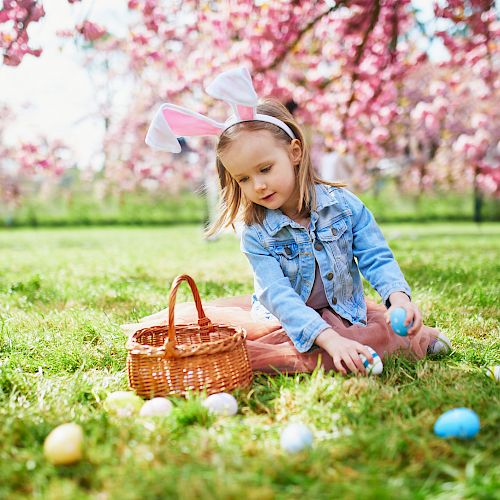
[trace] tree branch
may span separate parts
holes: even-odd
[[[38,5],[35,3],[26,8],[26,14],[23,18],[17,19],[15,24],[16,26],[16,38],[11,41],[7,46],[3,48],[3,56],[5,62],[5,60],[9,61],[10,57],[9,53],[15,43],[17,43],[22,33],[26,31],[29,24],[30,23],[34,8]]]
[[[347,0],[340,0],[336,4],[317,16],[313,19],[301,30],[299,32],[296,38],[289,46],[284,49],[281,53],[270,65],[266,66],[261,66],[253,69],[258,72],[264,72],[276,68],[286,57],[299,43],[303,36],[314,27],[317,22],[325,16],[336,10],[341,6],[345,4]]]
[[[369,27],[365,33],[361,44],[358,46],[354,62],[355,67],[357,67],[363,55],[365,47],[369,37],[375,26],[378,20],[380,13],[381,8],[380,5],[380,0],[376,0],[374,4],[374,8],[372,14]],[[351,81],[351,95],[347,104],[346,112],[345,112],[341,134],[342,138],[346,139],[345,138],[345,133],[347,117],[352,104],[355,100],[355,91],[354,86],[355,82],[359,79],[360,74],[355,68]]]
[[[397,12],[398,6],[396,6],[395,9],[392,25],[391,39],[389,43],[389,50],[390,58],[388,62],[385,63],[381,69],[382,70],[386,69],[389,64],[393,65],[395,61],[397,53],[397,44],[399,32],[398,31],[398,21]],[[377,87],[373,95],[369,100],[369,103],[373,102],[377,99],[380,94],[382,90],[382,79],[380,79],[378,83]]]

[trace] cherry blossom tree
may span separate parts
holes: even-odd
[[[0,10],[0,48],[3,59],[3,64],[13,66],[18,66],[27,54],[38,58],[42,52],[42,48],[34,48],[30,47],[28,29],[33,23],[37,23],[46,15],[41,1],[33,0],[4,0],[3,6]],[[74,34],[81,34],[87,41],[94,41],[106,35],[106,30],[101,26],[86,19],[81,23],[74,27]],[[80,2],[80,0],[67,0],[68,3],[73,4]]]
[[[253,2],[240,0],[232,2],[171,2],[168,9],[162,3],[149,0],[131,0],[128,7],[143,16],[131,33],[129,55],[132,70],[142,75],[141,81],[162,99],[195,107],[199,111],[224,118],[226,112],[202,93],[202,85],[220,70],[240,64],[249,65],[258,95],[271,95],[285,102],[295,102],[297,118],[321,134],[326,147],[354,155],[360,168],[367,173],[382,157],[394,156],[405,159],[404,185],[420,190],[435,187],[462,189],[473,184],[476,189],[497,193],[498,139],[494,124],[498,116],[498,38],[500,26],[493,1],[480,0],[435,2],[435,18],[446,23],[446,28],[433,34],[423,32],[422,36],[442,39],[450,58],[444,63],[431,63],[426,52],[418,48],[409,35],[419,27],[411,1],[371,0],[327,2]],[[154,105],[145,98],[145,116]]]
[[[12,214],[22,203],[26,197],[45,193],[49,195],[57,186],[62,176],[72,164],[72,151],[61,141],[50,141],[42,135],[29,141],[22,142],[15,147],[6,145],[4,138],[7,126],[15,119],[15,113],[5,104],[0,106],[0,202],[1,214],[8,224]]]
[[[29,46],[28,28],[30,24],[38,22],[45,14],[42,4],[34,0],[5,0],[0,11],[0,47],[3,57],[3,63],[7,65],[15,66],[19,65],[26,54],[29,54],[37,57],[42,53],[40,48],[35,49]]]
[[[459,81],[455,75],[452,102],[456,110],[469,106],[464,112],[454,114],[457,122],[452,130],[458,130],[460,134],[451,134],[455,139],[450,149],[455,153],[453,160],[464,163],[473,169],[473,182],[475,197],[475,220],[481,220],[482,191],[500,197],[500,132],[497,125],[500,114],[500,81],[499,77],[500,59],[498,44],[500,37],[500,24],[493,0],[471,0],[470,4],[464,5],[460,2],[454,0],[449,2],[447,10],[439,6],[435,6],[435,15],[451,22],[451,28],[437,33],[443,40],[451,56],[447,68],[459,69],[464,79]]]
[[[294,106],[297,119],[323,138],[323,147],[354,156],[360,171],[361,184],[368,186],[370,172],[382,158],[391,157],[401,160],[403,181],[401,185],[417,190],[439,187],[456,189],[474,186],[476,193],[485,192],[498,195],[498,134],[493,125],[498,119],[499,66],[498,45],[500,25],[493,0],[445,0],[433,3],[435,18],[443,29],[430,33],[420,21],[410,0],[329,0],[324,2],[289,0],[274,2],[263,0],[200,1],[196,0],[129,0],[130,28],[127,36],[118,40],[89,19],[75,28],[75,33],[87,41],[95,52],[110,51],[121,54],[120,69],[112,77],[133,79],[129,113],[118,115],[109,110],[105,148],[107,156],[106,169],[110,179],[119,180],[124,190],[144,181],[161,186],[172,184],[174,170],[197,178],[211,159],[205,140],[190,141],[190,160],[155,155],[144,146],[143,139],[151,116],[159,102],[168,101],[190,107],[218,119],[224,119],[229,110],[203,93],[203,86],[222,70],[241,65],[249,67],[257,94],[273,96]],[[422,38],[441,40],[448,53],[448,61],[435,63],[414,39],[417,31]],[[10,1],[10,12],[17,5],[36,4],[40,15],[40,2]],[[8,54],[4,44],[4,63],[11,64],[22,59]]]

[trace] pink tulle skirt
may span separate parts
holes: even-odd
[[[317,346],[305,353],[299,353],[280,324],[273,321],[255,321],[251,315],[251,295],[226,298],[203,303],[205,314],[214,323],[231,324],[243,327],[247,332],[247,346],[253,370],[266,373],[291,373],[312,372],[320,364],[327,370],[334,370],[331,356],[325,351]],[[394,353],[401,353],[412,359],[419,359],[425,356],[429,342],[439,334],[438,330],[424,325],[416,335],[409,337],[403,337],[396,335],[385,321],[384,314],[386,310],[384,306],[367,299],[367,326],[353,325],[330,309],[324,309],[319,312],[325,321],[331,325],[334,330],[342,336],[373,348],[382,359]],[[139,323],[123,325],[124,331],[129,335],[142,328],[167,324],[168,308],[142,319]],[[197,312],[193,302],[176,304],[175,311],[175,323],[195,323],[197,319]]]

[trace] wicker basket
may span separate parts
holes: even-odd
[[[127,343],[128,354],[127,363],[129,386],[139,395],[146,398],[162,396],[184,396],[189,392],[206,391],[207,395],[219,392],[225,392],[251,384],[253,375],[245,344],[246,332],[242,328],[219,324],[214,325],[205,315],[197,288],[193,279],[187,275],[180,275],[173,282],[169,298],[169,314],[168,325],[148,327],[137,331],[129,339]],[[187,281],[191,288],[198,314],[198,324],[175,325],[174,317],[177,289],[183,281]]]

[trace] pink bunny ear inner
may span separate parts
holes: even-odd
[[[253,107],[238,105],[237,107],[236,105],[237,112],[241,119],[244,120],[253,120],[255,117],[255,108]]]
[[[218,135],[222,132],[223,125],[203,115],[175,105],[168,104],[163,106],[161,111],[171,130],[177,137],[184,136]]]

